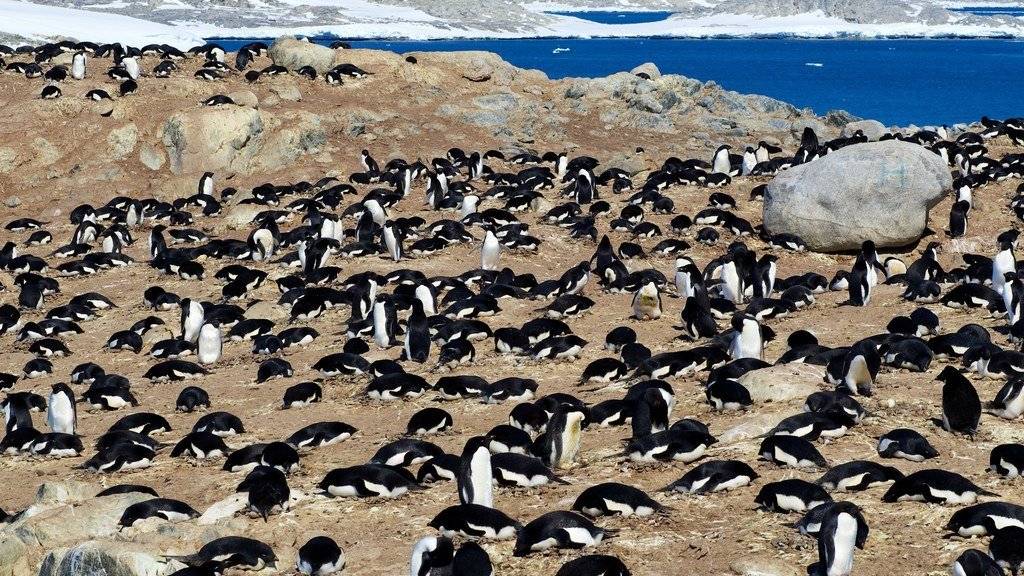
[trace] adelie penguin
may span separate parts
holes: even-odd
[[[755,502],[768,511],[781,512],[805,512],[818,505],[833,500],[821,486],[799,479],[790,479],[770,483],[765,485],[755,498]]]
[[[975,549],[968,549],[959,555],[950,568],[950,572],[952,576],[1005,576],[1004,570],[993,558],[983,551]]]
[[[750,484],[759,478],[757,473],[750,465],[738,460],[713,460],[699,464],[685,473],[680,479],[662,489],[665,492],[682,492],[688,494],[703,494],[733,490]]]
[[[608,555],[595,554],[587,555],[565,562],[554,576],[631,576],[630,570],[619,558]]]
[[[764,439],[759,449],[759,455],[761,459],[784,466],[790,466],[798,468],[827,468],[827,462],[818,450],[807,440],[797,436],[781,435],[773,435]]]
[[[397,343],[398,323],[397,309],[391,297],[385,294],[379,294],[374,302],[372,314],[374,331],[373,335],[375,343],[381,348],[389,348]]]
[[[634,295],[632,305],[632,317],[638,320],[657,320],[662,315],[662,306],[660,294],[657,285],[653,282],[649,282],[641,286]]]
[[[729,349],[729,355],[734,360],[746,358],[763,359],[764,337],[760,323],[752,316],[744,314],[736,314],[732,320],[732,326],[735,331]]]
[[[958,509],[951,516],[945,527],[950,533],[966,537],[985,536],[994,534],[996,530],[1010,525],[1024,527],[1024,507],[1010,502],[996,502],[985,502]]]
[[[650,497],[640,489],[620,483],[608,482],[589,487],[579,495],[571,508],[591,517],[613,515],[646,517],[658,513],[667,513],[668,509]]]
[[[403,352],[403,358],[412,362],[425,363],[429,356],[431,339],[429,327],[422,303],[418,300],[414,300],[412,304],[412,311],[407,324]]]
[[[317,536],[307,541],[298,551],[296,562],[296,569],[305,576],[327,576],[340,571],[344,568],[346,561],[343,551],[334,540],[326,536]]]
[[[827,490],[832,491],[861,491],[893,482],[904,477],[903,473],[894,467],[882,465],[874,462],[862,460],[856,460],[837,465],[830,469],[820,478],[815,482]]]
[[[454,558],[454,547],[452,541],[447,537],[428,536],[417,541],[413,547],[410,559],[410,569],[409,576],[430,576],[434,574],[449,574],[450,566]]]
[[[484,437],[473,437],[468,440],[463,451],[457,476],[457,484],[460,501],[464,504],[477,504],[489,507],[493,507],[493,477],[491,455],[488,446],[489,440]]]
[[[517,537],[523,526],[499,510],[475,504],[461,504],[446,508],[436,515],[428,524],[439,531],[442,536],[449,537],[460,535],[470,538],[476,538],[496,540],[507,540]]]
[[[498,262],[501,250],[501,245],[498,239],[491,230],[487,230],[481,249],[481,268],[484,270],[498,270],[499,266]]]
[[[853,573],[854,553],[855,548],[863,548],[869,534],[869,528],[859,508],[850,502],[839,502],[830,508],[821,524],[817,536],[819,561],[808,569],[809,576],[849,576]]]
[[[943,382],[942,395],[942,427],[949,432],[964,434],[972,438],[977,431],[981,413],[981,403],[977,392],[972,384],[957,370],[951,366],[946,366],[936,379]]]
[[[1002,444],[992,449],[989,459],[989,466],[988,470],[1006,478],[1015,478],[1021,476],[1024,471],[1024,445],[1013,443],[1008,444]]]
[[[994,493],[981,488],[963,476],[946,470],[936,469],[924,469],[915,472],[895,481],[882,498],[882,502],[915,501],[951,505],[974,504],[979,496],[999,496]]]
[[[287,443],[298,449],[311,449],[334,444],[346,440],[356,433],[357,429],[347,423],[336,421],[327,421],[310,424],[297,431],[287,438]]]
[[[566,548],[574,549],[598,546],[607,534],[604,530],[596,526],[587,518],[574,512],[562,511],[554,511],[542,515],[524,526],[518,534],[513,555],[519,557],[538,551],[542,551],[552,548]]]
[[[249,538],[237,536],[229,536],[215,539],[202,546],[197,553],[186,556],[170,557],[191,567],[210,566],[216,566],[218,572],[231,568],[236,568],[257,571],[267,568],[276,568],[277,557],[270,546],[260,541]]]
[[[380,464],[367,464],[331,470],[317,486],[327,494],[336,497],[370,497],[397,498],[418,487],[414,477],[404,469]]]
[[[453,424],[453,418],[448,412],[439,408],[429,407],[416,412],[410,419],[406,428],[406,434],[418,436],[441,433],[450,429]]]
[[[567,483],[556,475],[536,457],[510,452],[503,452],[492,455],[492,469],[494,473],[495,480],[499,485],[529,488],[546,485],[553,482],[563,484]]]
[[[874,287],[877,282],[877,278],[875,268],[876,261],[869,260],[872,254],[863,249],[858,255],[851,272],[848,277],[848,282],[849,304],[856,306],[867,306],[870,302]]]
[[[47,424],[53,432],[75,435],[77,426],[77,417],[76,402],[74,392],[65,383],[56,383],[52,387],[47,404]]]
[[[584,413],[576,409],[563,406],[559,406],[549,420],[545,433],[538,437],[534,444],[534,452],[539,457],[549,466],[556,469],[570,467],[574,464],[579,451],[582,431],[582,423],[585,417]]]
[[[222,336],[219,328],[212,324],[203,324],[199,331],[197,339],[197,356],[200,363],[206,365],[214,364],[220,360],[222,353]]]
[[[118,523],[120,527],[131,527],[137,522],[156,517],[172,523],[199,517],[200,513],[187,504],[178,500],[166,498],[154,498],[128,506],[123,513]]]
[[[985,407],[985,411],[1008,420],[1014,420],[1024,413],[1024,378],[1011,378],[1007,382],[999,391],[994,400]]]

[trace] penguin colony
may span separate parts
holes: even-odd
[[[0,447],[5,464],[27,472],[41,465],[106,486],[94,498],[134,492],[152,497],[124,509],[117,527],[130,531],[147,522],[192,523],[203,513],[189,502],[163,496],[139,479],[216,476],[253,530],[315,506],[332,510],[330,524],[345,525],[345,509],[430,500],[435,506],[423,522],[409,515],[404,539],[359,525],[357,548],[401,541],[409,575],[483,576],[516,569],[533,556],[553,556],[557,576],[654,574],[617,556],[616,540],[628,541],[650,522],[687,534],[685,517],[718,514],[717,538],[744,522],[737,509],[700,507],[735,495],[816,549],[807,573],[828,576],[890,571],[855,561],[880,529],[891,538],[905,526],[872,524],[886,507],[903,506],[909,516],[938,512],[956,553],[947,570],[957,576],[1018,574],[1024,559],[1024,506],[1002,497],[1024,468],[1024,445],[1011,441],[980,449],[987,428],[1024,415],[1024,280],[1019,276],[1012,216],[988,253],[943,254],[950,241],[938,235],[917,253],[886,257],[866,241],[850,267],[822,273],[790,266],[805,246],[797,236],[769,233],[738,214],[743,205],[757,205],[765,177],[867,139],[862,135],[822,142],[809,128],[793,156],[762,141],[738,156],[723,145],[710,160],[669,158],[641,179],[588,156],[450,150],[429,162],[393,158],[382,165],[365,149],[349,177],[262,184],[245,191],[220,185],[214,173],[199,174],[196,193],[173,203],[121,196],[75,208],[64,222],[9,218],[0,264],[13,278],[0,307],[0,329],[8,359],[28,353],[32,359],[0,375],[5,431]],[[172,78],[183,59],[204,59],[195,77],[212,80],[241,71],[251,83],[266,75],[293,73],[320,81],[315,71],[255,67],[267,53],[259,42],[242,48],[233,60],[216,44],[189,50],[66,42],[13,50],[0,46],[5,71],[46,80],[41,99],[62,98],[61,84],[97,76],[89,66],[110,57],[119,98],[134,94],[149,77]],[[1024,177],[1024,154],[990,155],[990,148],[1024,145],[1024,119],[982,120],[975,130],[953,135],[944,130],[886,135],[922,145],[946,159],[956,176],[946,237],[965,237],[974,200],[997,182]],[[241,534],[212,539],[189,554],[154,550],[186,566],[175,574],[217,574],[236,569],[296,570],[302,574],[363,573],[331,535],[315,536],[288,552]],[[819,385],[798,410],[737,441],[722,438],[730,427],[756,421],[766,407],[744,383],[761,371],[800,363],[820,373]],[[778,333],[810,310],[838,305],[865,312],[885,306],[899,310],[878,333],[856,340],[843,327],[807,325]],[[911,427],[888,426],[903,378],[917,372],[937,382]],[[215,237],[206,232],[237,199],[263,208],[243,237]],[[281,396],[274,406],[241,416],[231,410],[245,396],[270,389]],[[130,319],[102,337],[102,352],[81,345],[108,314]],[[129,271],[145,275],[150,285],[89,290]],[[935,441],[974,463],[966,476],[949,470]],[[14,528],[34,513],[1,501],[0,521]],[[343,64],[321,78],[330,85],[372,73]],[[248,382],[222,387],[217,373],[244,370]],[[436,262],[456,252],[473,261],[463,270]],[[862,459],[838,457],[854,443],[871,445]],[[567,253],[580,255],[563,270],[544,261]],[[478,427],[458,420],[485,413],[494,426]],[[655,547],[650,552],[687,562],[686,552]],[[590,316],[600,340],[575,333]],[[728,193],[745,181],[755,184],[748,199]],[[74,54],[70,69],[48,63],[68,51]],[[230,97],[214,94],[201,105],[231,105]],[[937,534],[917,547],[948,549]],[[1024,220],[1022,195],[1006,211]],[[349,451],[361,435],[373,452]],[[499,367],[497,378],[479,375],[482,366]],[[678,337],[662,338],[659,325],[674,327]],[[697,190],[708,202],[684,202]],[[568,386],[550,373],[574,375]],[[97,87],[86,98],[111,98]],[[829,346],[815,332],[834,335]]]

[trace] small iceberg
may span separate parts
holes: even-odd
[[[823,63],[815,62],[805,62],[804,64],[805,66],[818,67],[823,67],[824,65]]]
[[[570,48],[556,47],[552,52],[553,54],[557,54],[571,51],[571,49]]]

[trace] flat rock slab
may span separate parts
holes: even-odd
[[[750,391],[751,398],[755,403],[772,402],[802,401],[809,395],[819,390],[824,376],[824,367],[800,363],[790,363],[772,366],[749,372],[741,377],[738,381]]]

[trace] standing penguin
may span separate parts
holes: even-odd
[[[743,303],[745,287],[744,288],[743,277],[740,273],[736,257],[730,254],[725,257],[721,267],[721,273],[723,297],[735,304],[739,304]]]
[[[378,294],[373,307],[373,335],[375,343],[381,348],[388,348],[395,345],[398,328],[398,324],[397,309],[390,296],[386,294]]]
[[[428,359],[431,339],[429,331],[429,326],[422,302],[417,299],[412,301],[412,312],[408,320],[404,348],[404,358],[418,363],[423,363]]]
[[[196,300],[187,298],[181,300],[180,304],[181,312],[180,322],[181,326],[182,339],[190,343],[196,343],[199,337],[200,330],[204,324],[205,314],[202,304]]]
[[[402,238],[401,231],[395,225],[393,221],[387,220],[385,223],[382,234],[385,247],[387,252],[394,262],[400,261],[403,254]]]
[[[469,439],[464,448],[460,461],[457,479],[458,493],[462,504],[477,504],[493,508],[493,477],[489,444],[489,439],[478,436]]]
[[[573,192],[574,199],[576,203],[582,205],[589,204],[595,199],[595,190],[593,181],[593,177],[589,171],[585,169],[580,169],[575,181]]]
[[[661,299],[657,285],[653,282],[648,282],[642,286],[634,295],[632,303],[633,313],[633,317],[639,320],[649,319],[654,320],[660,318],[662,311]]]
[[[730,357],[735,360],[743,358],[750,358],[763,359],[764,342],[760,324],[755,317],[745,314],[736,314],[732,319],[732,325],[735,331],[729,350]]]
[[[745,176],[750,175],[757,163],[758,162],[755,150],[752,146],[747,146],[744,151],[740,174]]]
[[[1000,242],[1000,250],[993,259],[992,266],[991,281],[992,287],[998,294],[1002,295],[1006,281],[1006,274],[1012,272],[1016,272],[1016,261],[1014,253],[1014,244],[1010,241],[1005,240]]]
[[[874,272],[872,265],[865,259],[863,253],[857,255],[857,257],[852,270],[849,276],[848,284],[849,300],[850,304],[857,306],[867,306],[870,301],[872,288],[874,284],[869,278]]]
[[[535,441],[535,453],[542,458],[547,465],[553,468],[568,468],[574,463],[579,451],[584,413],[576,409],[561,404],[548,421],[546,432]]]
[[[137,59],[133,56],[122,58],[121,64],[132,80],[138,80],[141,74],[141,69]]]
[[[213,364],[220,360],[222,353],[222,338],[220,329],[216,326],[212,324],[204,324],[199,332],[198,340],[197,353],[199,362],[206,365]]]
[[[676,270],[674,280],[677,296],[685,301],[689,297],[693,294],[694,286],[703,284],[703,280],[699,269],[694,265],[693,261],[687,258],[680,258],[676,260]]]
[[[713,157],[712,164],[712,173],[718,173],[730,175],[733,171],[730,156],[730,150],[732,148],[728,145],[721,145],[716,151]]]
[[[47,406],[47,424],[53,432],[68,434],[76,434],[77,414],[74,393],[66,383],[56,383],[52,387]]]
[[[973,385],[955,368],[951,366],[946,366],[935,379],[943,382],[942,397],[942,425],[944,429],[950,432],[966,434],[973,437],[977,430],[981,413],[981,403],[977,392]]]
[[[476,213],[478,210],[479,196],[472,194],[470,194],[463,197],[463,199],[460,210],[460,218],[465,218],[470,215]]]
[[[1004,305],[1006,309],[1008,324],[1012,327],[1022,316],[1022,307],[1024,307],[1024,283],[1015,272],[1009,272],[1004,277],[1005,281],[1004,288],[1002,295]]]
[[[198,184],[198,194],[212,196],[214,191],[214,172],[205,172],[201,177]]]
[[[414,293],[415,298],[422,303],[424,313],[428,316],[436,314],[434,293],[432,292],[431,287],[425,284],[420,284],[415,288]]]
[[[854,548],[863,548],[869,533],[869,528],[859,508],[850,502],[839,502],[834,504],[821,524],[818,534],[819,561],[816,566],[817,570],[808,573],[823,576],[851,576],[853,569],[853,560]]]
[[[87,59],[85,52],[79,51],[74,54],[72,61],[71,74],[74,79],[79,80],[85,79]]]
[[[372,217],[374,224],[383,227],[387,220],[387,215],[384,209],[378,201],[374,199],[369,199],[364,202],[363,205],[365,209]]]
[[[498,261],[501,250],[501,246],[499,240],[491,230],[488,230],[481,248],[481,268],[484,270],[498,270]]]
[[[950,238],[959,238],[965,236],[967,232],[968,220],[968,216],[970,209],[970,203],[965,200],[961,200],[954,203],[951,208],[950,212],[948,234]]]

